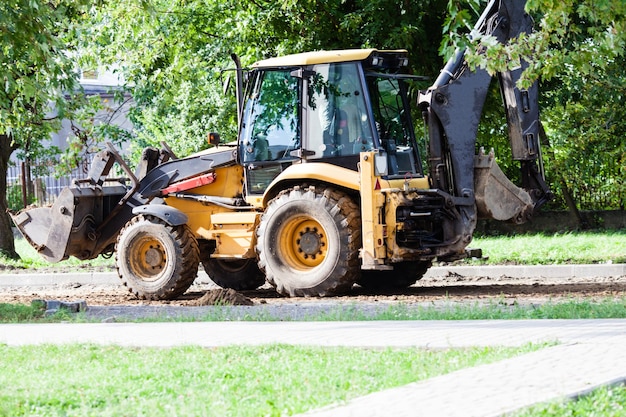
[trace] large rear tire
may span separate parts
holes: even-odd
[[[361,244],[360,209],[347,194],[330,188],[320,190],[313,187],[297,187],[282,192],[270,202],[260,221],[257,231],[257,252],[261,269],[265,272],[266,278],[280,294],[291,296],[323,296],[341,293],[349,290],[359,277],[360,260],[358,255]]]
[[[199,263],[199,251],[197,241],[186,225],[171,226],[156,217],[144,215],[138,215],[130,220],[119,234],[116,246],[116,265],[118,274],[126,287],[140,299],[159,300],[172,299],[184,293],[191,285],[196,277]]]
[[[259,268],[256,259],[245,259],[229,260],[214,258],[210,258],[202,261],[203,266],[209,277],[213,282],[223,288],[229,288],[239,291],[254,290],[265,283],[265,277]]]
[[[394,264],[394,269],[387,271],[377,271],[365,270],[361,271],[361,277],[358,282],[359,285],[367,289],[382,290],[390,290],[406,288],[412,285],[417,281],[422,278],[431,265],[430,261],[408,261]]]

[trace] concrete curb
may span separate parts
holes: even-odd
[[[626,276],[626,264],[573,264],[571,265],[525,265],[503,266],[496,265],[490,266],[466,266],[444,267],[433,267],[425,274],[424,278],[443,277],[452,274],[457,274],[461,276],[476,276],[493,278],[495,279],[504,276],[514,278],[586,278],[620,276]]]
[[[120,280],[116,273],[108,272],[68,272],[66,273],[22,273],[14,274],[6,273],[0,274],[0,287],[31,286],[39,287],[46,286],[56,286],[70,284],[116,285],[120,285]]]
[[[0,288],[4,287],[27,286],[40,287],[66,285],[76,284],[85,285],[103,285],[118,286],[122,283],[116,272],[70,272],[63,273],[19,273],[15,274],[9,273],[0,273]],[[210,281],[207,274],[203,271],[199,271],[196,282],[206,282]]]

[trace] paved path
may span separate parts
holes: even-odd
[[[407,416],[471,417],[499,416],[536,403],[581,395],[603,385],[614,384],[626,381],[626,356],[624,352],[625,344],[595,345],[581,344],[554,347],[497,363],[466,369],[424,381],[372,394],[352,401],[346,405],[330,407],[306,415],[319,417],[332,416],[353,417],[390,416],[398,417]]]
[[[321,322],[243,322],[44,324],[16,324],[0,325],[0,343],[11,345],[54,343],[85,343],[167,347],[177,345],[224,346],[236,344],[253,345],[272,343],[327,346],[396,347],[415,347],[438,348],[499,345],[517,346],[527,343],[556,342],[560,345],[493,364],[462,370],[446,375],[361,397],[346,404],[333,406],[308,414],[316,416],[496,416],[534,403],[557,398],[579,396],[599,386],[626,381],[626,319],[609,320],[419,321]]]
[[[620,343],[624,346],[626,358],[626,320],[547,320],[441,321],[369,321],[347,322],[194,322],[140,323],[16,324],[0,325],[0,343],[11,345],[54,343],[85,343],[164,347],[181,345],[216,346],[241,345],[257,345],[271,343],[324,346],[381,347],[412,347],[439,348],[481,346],[519,346],[526,343],[557,342],[568,344],[580,343],[595,344]]]

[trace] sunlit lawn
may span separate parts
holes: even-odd
[[[214,348],[184,347],[170,349],[106,347],[85,345],[8,347],[0,345],[2,364],[0,371],[0,416],[11,416],[272,416],[296,414],[387,388],[398,386],[483,363],[492,362],[541,348],[535,345],[518,348],[477,348],[429,351],[420,349],[370,349],[279,346]]]

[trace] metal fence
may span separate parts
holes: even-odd
[[[60,193],[64,188],[70,185],[73,179],[79,179],[86,178],[89,170],[90,161],[83,162],[78,168],[72,169],[69,175],[59,176],[55,174],[58,172],[57,166],[52,162],[42,162],[36,161],[30,164],[19,162],[9,166],[7,174],[7,196],[9,207],[14,210],[18,210],[24,207],[24,201],[28,205],[44,206],[53,204]],[[30,187],[25,186],[23,178],[30,178]]]
[[[567,184],[574,200],[577,204],[580,210],[624,210],[626,205],[626,169],[623,164],[623,160],[607,158],[600,160],[587,161],[581,156],[578,161],[577,165],[578,169],[574,172],[565,173],[563,179]]]

